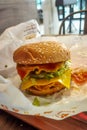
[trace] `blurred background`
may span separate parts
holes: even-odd
[[[36,19],[38,23],[40,26],[41,34],[49,35],[52,34],[58,34],[59,28],[61,23],[64,18],[65,17],[69,14],[75,11],[86,9],[87,1],[87,0],[0,0],[0,33],[1,33],[7,28],[11,26],[13,26],[22,22],[24,22],[32,19]],[[80,28],[81,34],[84,27],[84,21],[85,17],[84,13],[79,13],[81,14],[77,14],[71,17],[71,21],[69,23],[69,18],[66,22],[66,25],[64,29],[67,33],[70,33],[71,29],[72,27],[73,29],[73,31],[71,33],[77,32],[78,34],[78,26],[80,26]]]

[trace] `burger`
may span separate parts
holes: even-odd
[[[71,78],[70,59],[70,53],[68,49],[63,45],[58,42],[54,41],[43,41],[35,43],[30,43],[22,46],[15,50],[15,51],[13,54],[13,59],[15,63],[16,61],[17,67],[16,65],[17,71],[21,79],[21,83],[20,88],[21,90],[26,92],[30,94],[42,96],[50,95],[54,93],[60,92],[61,90],[65,88],[69,89],[70,87]]]

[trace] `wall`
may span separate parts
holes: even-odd
[[[36,1],[34,0],[0,0],[0,33],[2,33],[7,27],[15,25],[21,23],[19,22],[24,22],[30,20],[30,19],[34,19],[38,20],[38,17],[36,3],[35,3]]]

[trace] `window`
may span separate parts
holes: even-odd
[[[42,2],[43,4],[44,0],[36,0],[37,7],[38,11],[40,9],[42,9]]]

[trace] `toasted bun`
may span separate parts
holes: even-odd
[[[15,51],[13,55],[13,58],[16,63],[23,64],[42,64],[51,63],[62,62],[67,60],[70,59],[70,53],[68,49],[67,49],[61,44],[57,42],[53,41],[46,41],[42,42],[29,44],[22,46]]]

